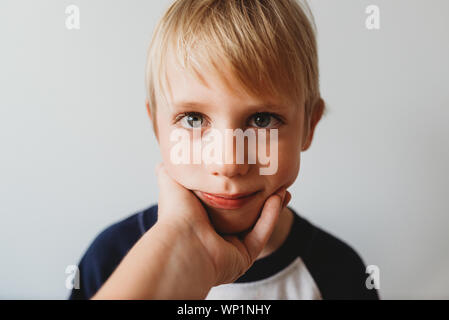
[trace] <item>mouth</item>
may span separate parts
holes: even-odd
[[[247,193],[231,194],[213,194],[199,191],[200,198],[209,205],[214,208],[231,210],[240,208],[255,198],[259,191]]]

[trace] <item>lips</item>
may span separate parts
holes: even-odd
[[[228,210],[241,208],[250,201],[255,198],[255,197],[259,192],[242,193],[229,195],[230,194],[213,194],[199,191],[200,198],[209,205],[216,208],[223,209],[228,209]]]

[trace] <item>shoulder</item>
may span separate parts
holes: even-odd
[[[109,226],[99,233],[96,237],[87,251],[87,252],[94,251],[98,251],[95,249],[107,249],[118,252],[128,251],[137,241],[157,220],[157,205],[154,205],[146,209],[131,215]]]
[[[378,293],[376,289],[368,289],[366,285],[366,281],[369,275],[366,271],[365,263],[354,247],[350,245],[345,241],[317,226],[307,220],[294,212],[295,216],[294,232],[298,243],[301,243],[299,254],[311,275],[319,288],[324,299],[379,299]]]
[[[80,288],[72,290],[69,299],[88,299],[96,293],[96,292],[112,273],[127,253],[147,230],[152,227],[157,220],[157,204],[146,209],[131,215],[105,228],[95,237],[82,257],[78,265],[79,271]]]

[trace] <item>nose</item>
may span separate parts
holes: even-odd
[[[248,143],[247,139],[244,139],[243,148],[238,148],[240,149],[237,153],[237,144],[235,136],[226,136],[223,132],[223,140],[221,146],[223,159],[222,163],[213,162],[206,165],[208,172],[212,175],[217,176],[221,176],[229,178],[246,175],[249,172],[251,164],[248,163]]]
[[[247,164],[225,164],[227,163],[219,164],[213,163],[208,165],[208,170],[212,175],[217,176],[221,176],[225,177],[230,178],[238,176],[243,176],[247,174],[249,170],[249,165]]]

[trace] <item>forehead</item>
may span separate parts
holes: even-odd
[[[199,72],[195,75],[194,71],[186,70],[174,57],[172,53],[167,54],[166,75],[166,93],[167,101],[170,107],[182,106],[192,102],[201,105],[201,104],[208,105],[212,104],[221,105],[259,106],[264,105],[274,105],[278,106],[286,103],[278,98],[267,96],[261,97],[255,96],[246,90],[234,76],[227,65],[223,63],[219,71],[196,64]]]

